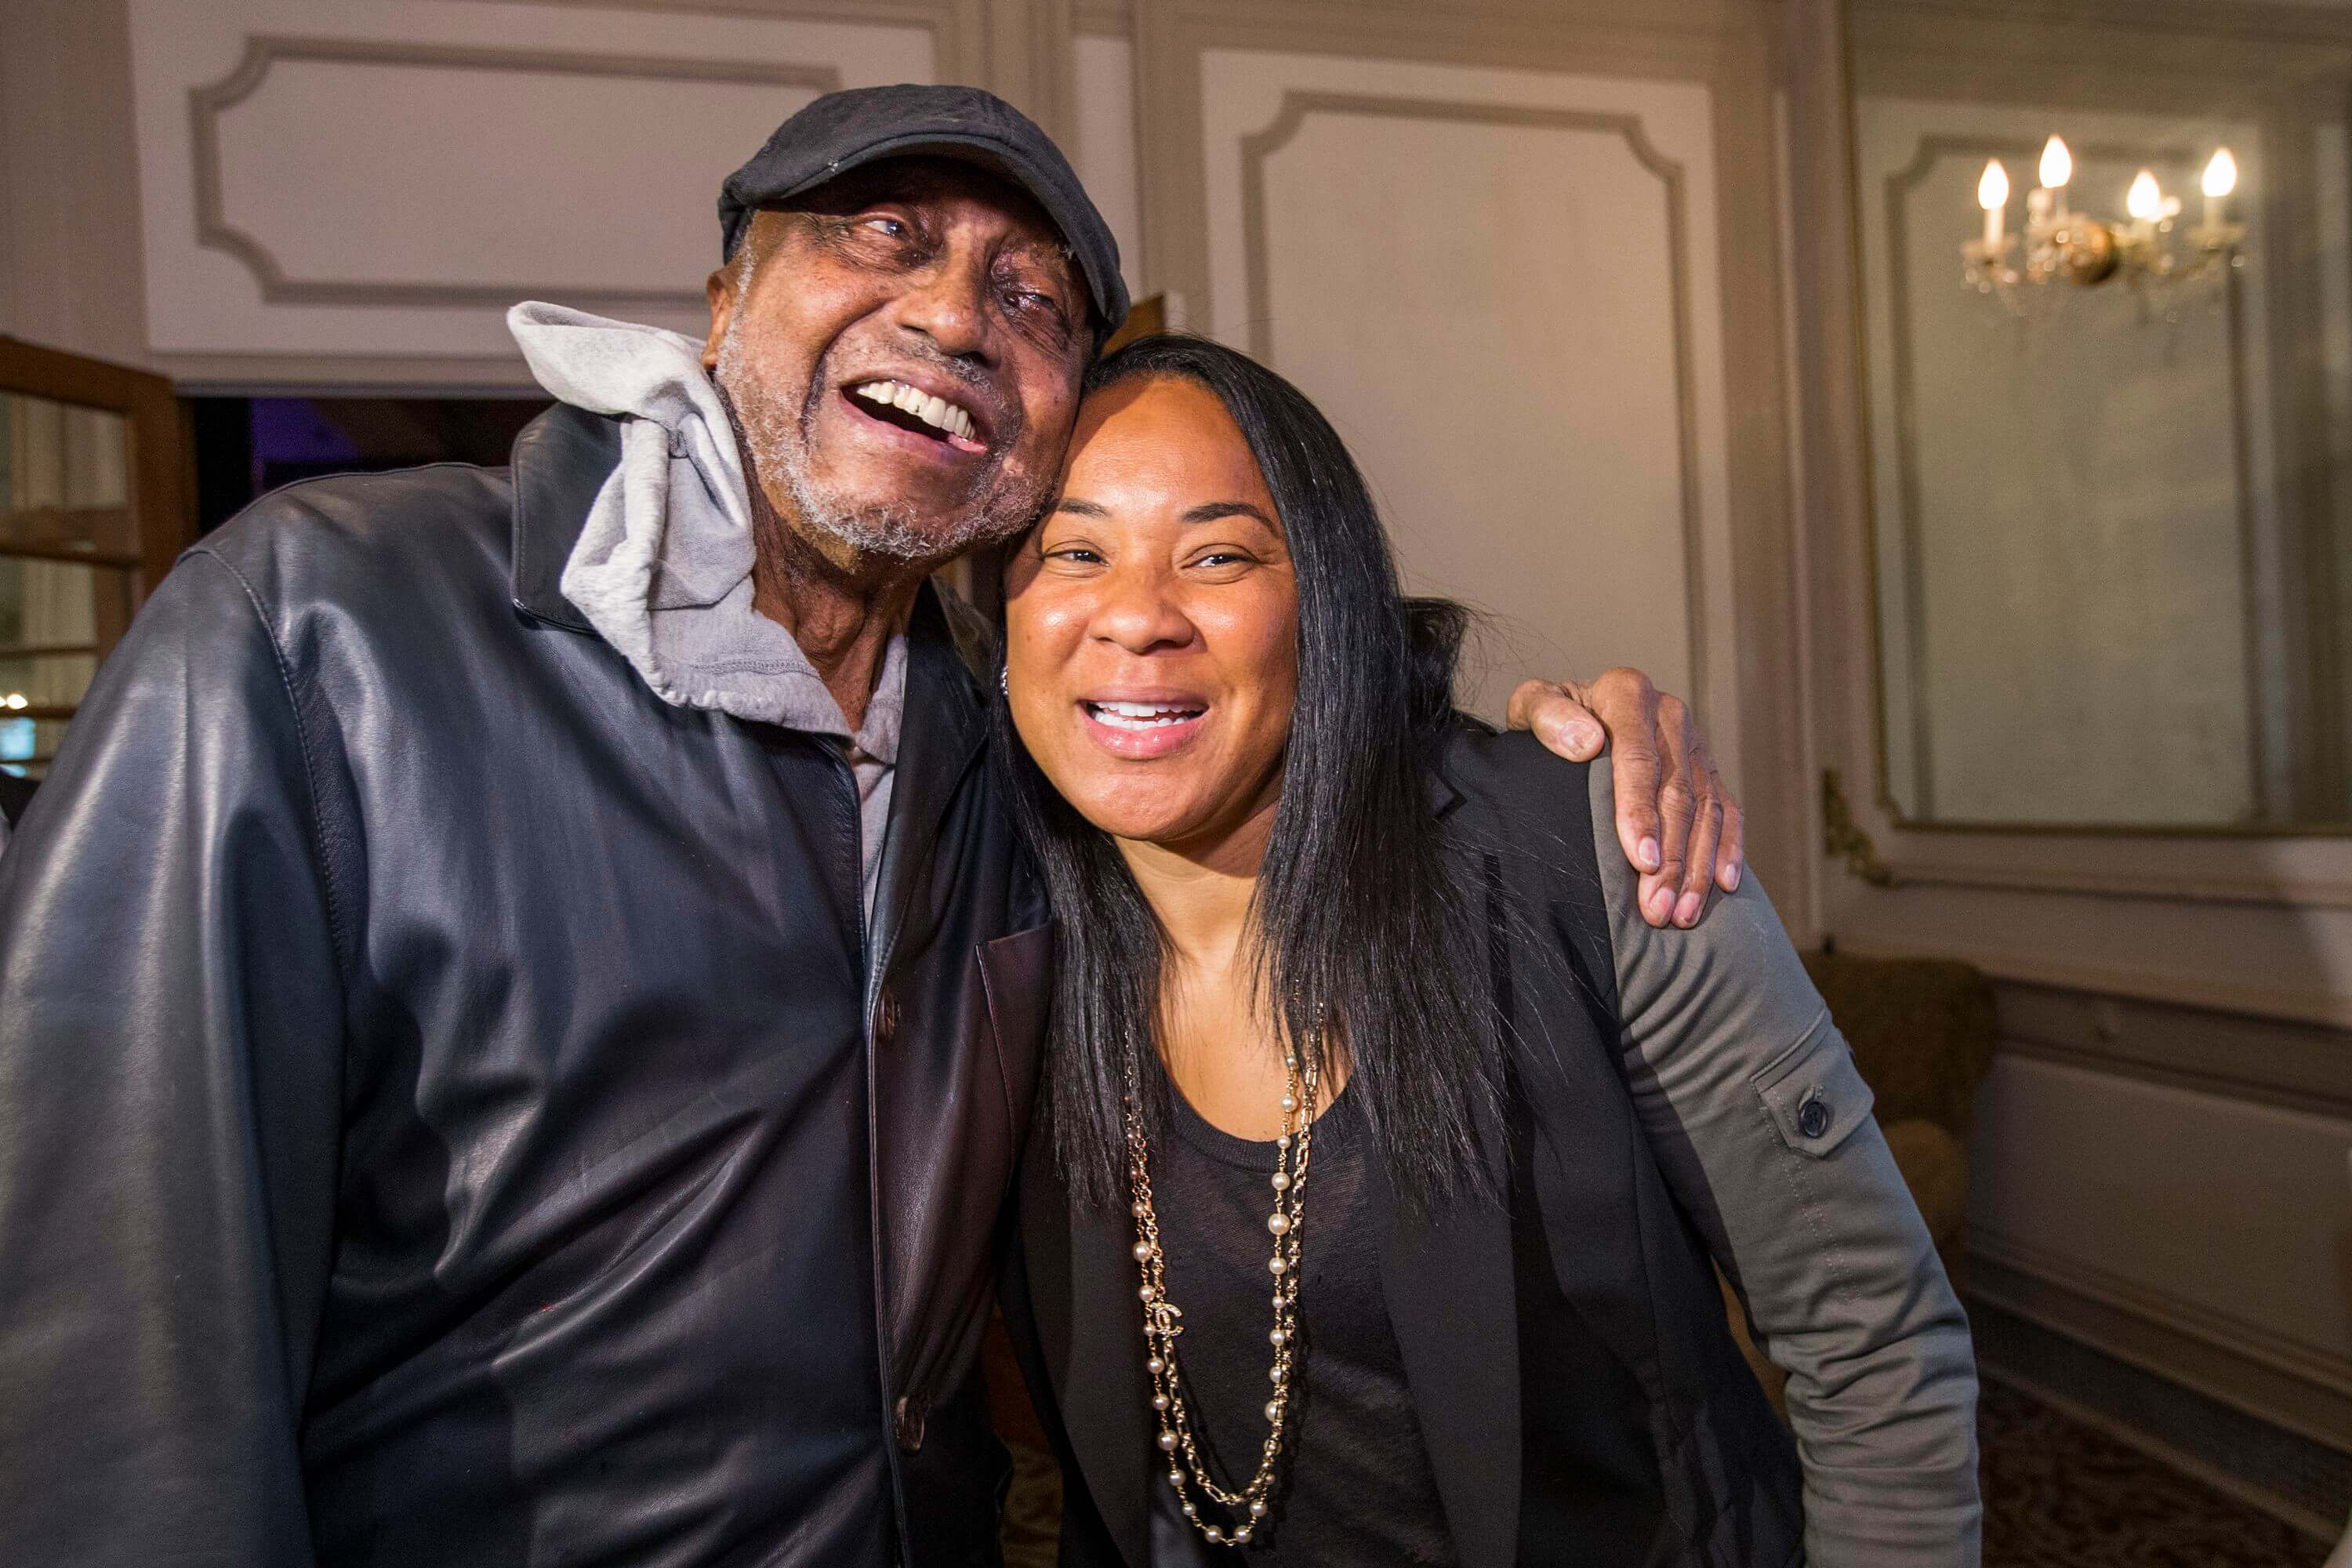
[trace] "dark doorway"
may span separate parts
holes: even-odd
[[[550,405],[548,397],[196,397],[189,399],[194,427],[199,533],[210,531],[261,495],[296,480],[332,473],[383,471],[446,461],[502,467],[520,429]]]

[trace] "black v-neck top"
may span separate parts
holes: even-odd
[[[1370,1139],[1354,1098],[1343,1090],[1315,1124],[1301,1237],[1302,1269],[1289,1442],[1271,1508],[1243,1551],[1210,1545],[1181,1513],[1165,1456],[1151,1448],[1152,1568],[1226,1568],[1232,1564],[1453,1564],[1456,1562],[1383,1293],[1380,1268],[1384,1238],[1374,1234],[1363,1188]],[[1267,1430],[1264,1408],[1270,1395],[1274,1239],[1265,1223],[1275,1208],[1276,1144],[1235,1138],[1209,1124],[1176,1094],[1176,1135],[1152,1149],[1152,1180],[1170,1299],[1184,1311],[1179,1359],[1193,1428],[1205,1463],[1221,1488],[1238,1491],[1254,1473]],[[1228,1529],[1237,1521],[1191,1486],[1186,1489],[1207,1520]]]

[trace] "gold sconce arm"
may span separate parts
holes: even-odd
[[[1869,885],[1884,888],[1896,886],[1895,869],[1880,856],[1870,836],[1857,825],[1843,789],[1839,769],[1828,768],[1823,771],[1822,791],[1823,853],[1832,858],[1841,860],[1846,871]]]

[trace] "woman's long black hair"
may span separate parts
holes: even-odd
[[[1246,356],[1206,339],[1168,333],[1141,339],[1097,363],[1086,380],[1087,395],[1132,379],[1181,377],[1217,395],[1247,441],[1276,508],[1297,577],[1299,687],[1285,753],[1282,792],[1252,905],[1250,940],[1260,998],[1291,1040],[1317,1049],[1327,1076],[1343,1051],[1356,1095],[1397,1194],[1413,1204],[1463,1191],[1487,1191],[1474,1143],[1482,1102],[1493,1095],[1493,1005],[1473,934],[1442,862],[1427,769],[1453,723],[1453,672],[1469,617],[1457,605],[1402,597],[1385,530],[1363,478],[1337,432],[1301,391]],[[1020,744],[1001,699],[993,715],[1012,805],[1046,881],[1055,916],[1057,963],[1043,1107],[1054,1150],[1075,1196],[1093,1208],[1127,1202],[1123,1097],[1135,1082],[1148,1136],[1164,1138],[1172,1105],[1166,1076],[1153,1064],[1166,935],[1113,842],[1060,797]]]

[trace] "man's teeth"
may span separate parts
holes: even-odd
[[[878,380],[854,387],[855,394],[877,404],[908,412],[936,428],[967,440],[973,439],[976,425],[966,410],[946,400],[893,380]]]
[[[1089,711],[1096,720],[1111,727],[1130,730],[1144,730],[1185,721],[1199,716],[1202,710],[1125,701],[1088,702]]]

